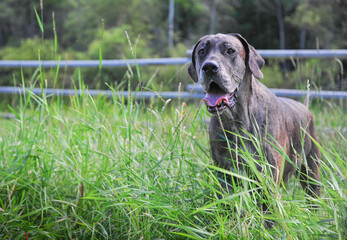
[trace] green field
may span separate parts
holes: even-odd
[[[274,185],[269,174],[263,173],[260,181],[256,182],[242,175],[243,184],[232,193],[222,193],[225,197],[219,201],[217,194],[219,190],[215,173],[218,169],[213,166],[208,147],[207,121],[209,117],[205,107],[199,102],[179,100],[168,102],[159,99],[147,102],[118,97],[115,93],[113,99],[95,98],[85,95],[67,98],[33,95],[28,88],[26,94],[16,100],[18,104],[10,110],[16,115],[16,119],[1,119],[0,146],[0,239],[110,239],[342,239],[346,239],[347,229],[347,151],[346,128],[347,117],[342,104],[321,101],[310,104],[315,116],[322,152],[321,171],[322,179],[321,183],[322,193],[320,199],[312,199],[313,203],[319,206],[316,212],[308,205],[298,180],[292,179],[283,189]],[[273,211],[269,214],[264,214],[257,205],[258,195],[254,189],[263,189],[265,193],[271,191],[275,197],[268,199]],[[276,222],[273,228],[265,229],[264,222],[267,218]],[[244,151],[243,155],[250,163],[254,160]]]

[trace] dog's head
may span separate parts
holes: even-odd
[[[189,74],[194,81],[200,83],[206,95],[204,99],[210,112],[214,114],[217,110],[220,112],[234,106],[237,100],[237,91],[241,84],[248,70],[258,79],[262,79],[263,75],[261,69],[265,62],[252,46],[239,34],[218,34],[216,35],[207,35],[200,39],[196,44],[192,53],[192,62],[188,69]]]

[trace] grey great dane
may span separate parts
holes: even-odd
[[[315,197],[319,195],[320,191],[318,182],[320,179],[319,168],[320,150],[312,139],[318,142],[314,126],[313,116],[305,105],[296,101],[286,98],[276,97],[270,90],[257,80],[264,78],[261,69],[264,64],[264,60],[250,44],[239,34],[219,34],[203,36],[196,44],[192,54],[192,62],[188,69],[189,74],[194,81],[200,83],[206,95],[204,100],[211,115],[209,130],[210,146],[212,158],[217,166],[231,171],[240,170],[247,170],[247,164],[238,153],[237,147],[244,146],[256,159],[259,155],[253,142],[245,139],[242,146],[239,136],[245,136],[245,131],[251,134],[260,135],[262,148],[268,162],[271,166],[273,179],[278,184],[286,182],[291,175],[296,174],[300,176],[301,185],[308,195]],[[223,188],[231,188],[230,178],[229,183],[221,182]],[[261,172],[264,166],[257,163],[257,169]],[[286,161],[283,152],[289,157],[290,161]],[[275,149],[282,149],[282,152]]]

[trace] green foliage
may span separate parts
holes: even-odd
[[[42,40],[36,37],[37,38],[26,39],[21,41],[19,46],[8,46],[4,48],[0,49],[0,60],[26,60],[45,59],[50,60],[55,58],[54,46],[53,41],[49,40],[42,43]],[[2,71],[0,75],[1,77],[1,85],[14,85],[14,81],[21,82],[21,78],[22,72],[25,79],[29,79],[34,74],[35,70],[31,69],[24,69],[23,71],[19,70],[15,71],[9,70]]]
[[[278,48],[285,39],[285,48],[314,48],[318,46],[326,48],[342,48],[346,47],[347,31],[346,19],[347,15],[346,1],[333,1],[328,3],[322,0],[316,1],[253,0],[237,1],[216,0],[210,1],[184,0],[175,0],[174,35],[174,47],[169,50],[167,35],[169,2],[157,0],[108,0],[102,1],[92,0],[36,1],[3,0],[0,4],[1,9],[0,18],[0,59],[34,60],[39,58],[47,60],[86,59],[110,59],[164,57],[184,57],[186,50],[191,48],[198,38],[211,32],[239,32],[257,49]],[[154,67],[142,68],[143,79],[151,81],[152,86],[161,89],[176,90],[179,84],[188,83],[189,79],[184,67],[168,66],[160,68]],[[270,65],[264,68],[267,86],[300,86],[309,75],[301,73],[308,67],[298,65],[290,71],[269,60]],[[99,69],[82,69],[81,73],[88,87],[108,88],[105,83],[116,86],[124,81],[124,76],[129,73],[128,68],[104,68]],[[318,87],[335,87],[343,89],[343,77],[333,61],[328,64],[324,63],[314,68],[321,70],[316,82]],[[1,85],[12,85],[21,81],[20,71],[9,69],[0,69]],[[78,74],[78,70],[64,69],[66,74],[59,76],[56,87],[71,87]],[[282,20],[284,27],[284,39],[279,40],[279,25]],[[46,78],[50,87],[55,75],[46,71]],[[24,70],[25,79],[29,79],[36,70]],[[140,83],[134,80],[131,86],[134,88]],[[127,32],[132,43],[131,47],[125,33]],[[341,61],[342,66],[347,64]],[[41,35],[43,39],[36,37]]]
[[[336,59],[332,60],[316,59],[310,59],[306,60],[298,61],[297,62],[295,73],[291,74],[293,81],[293,87],[297,87],[305,89],[307,78],[311,81],[312,88],[316,90],[323,89],[332,89],[343,90],[343,86],[341,82],[341,76],[343,71],[343,67],[340,61]]]
[[[73,51],[66,52],[62,51],[60,47],[55,48],[54,40],[49,40],[49,39],[42,41],[43,40],[37,37],[33,38],[23,39],[18,46],[8,46],[0,49],[0,60],[58,60],[62,56],[64,60],[86,58],[83,53],[77,53]],[[0,74],[1,78],[0,83],[1,85],[10,86],[20,83],[21,84],[23,79],[28,83],[32,77],[32,76],[37,77],[38,69],[33,69],[29,68],[25,69],[16,69],[14,70],[9,68],[1,71]],[[44,73],[47,81],[48,87],[53,87],[53,83],[56,73],[56,69],[47,69]],[[69,78],[72,73],[72,69],[64,69],[66,75],[61,75],[59,79],[57,87],[63,87],[66,80],[69,84],[71,80]]]
[[[275,60],[272,61],[267,61],[267,63],[262,69],[263,75],[264,73],[264,78],[260,80],[264,85],[270,88],[288,88],[292,87],[293,82],[283,81],[283,74],[280,68],[280,62]]]
[[[96,33],[101,29],[101,24],[103,20],[104,22],[105,29],[120,28],[128,28],[130,25],[133,30],[133,34],[136,36],[140,34],[150,38],[150,33],[155,25],[157,23],[160,27],[162,14],[158,8],[158,1],[142,0],[143,1],[136,0],[128,1],[122,0],[116,1],[108,0],[100,2],[101,1],[80,0],[75,1],[68,1],[69,8],[67,17],[64,21],[64,27],[65,32],[62,36],[63,46],[72,47],[81,51],[85,51],[91,42],[99,37]]]
[[[298,5],[296,9],[294,14],[286,18],[288,22],[294,26],[298,27],[299,29],[307,31],[310,35],[311,42],[309,42],[306,46],[313,49],[318,47],[323,48],[328,48],[332,37],[331,27],[334,23],[333,10],[333,4],[323,1],[319,4],[310,4],[309,2]],[[317,42],[316,38],[320,39],[319,40],[319,46],[317,46]]]
[[[67,98],[36,96],[28,89],[14,108],[10,108],[16,119],[1,120],[0,143],[0,229],[0,238],[22,238],[45,239],[49,238],[122,239],[174,239],[178,238],[207,239],[310,239],[344,239],[346,235],[346,225],[347,183],[345,177],[347,173],[346,158],[347,142],[341,131],[346,124],[346,115],[341,106],[335,104],[331,109],[325,101],[313,109],[318,119],[316,127],[323,144],[319,145],[322,152],[321,171],[322,197],[311,201],[320,207],[315,212],[305,201],[305,197],[298,181],[293,179],[283,190],[272,181],[271,170],[264,162],[264,172],[252,171],[258,176],[259,182],[243,174],[227,171],[213,166],[209,155],[207,125],[205,121],[208,113],[203,106],[176,101],[168,104],[161,100],[147,103],[119,96],[115,93],[110,101],[103,97],[91,98],[85,91],[83,79],[77,79],[81,84],[82,95]],[[239,177],[242,183],[232,192],[220,192],[216,172]],[[259,189],[267,196],[272,213],[264,214],[258,207]],[[255,166],[255,161],[247,149],[239,148],[239,155],[251,166]],[[259,155],[263,156],[257,137],[246,135],[259,149]],[[267,220],[274,220],[275,228],[267,229],[263,223]],[[222,199],[217,198],[217,194],[222,194]],[[326,130],[325,126],[335,127]],[[342,116],[337,120],[336,115]]]
[[[103,31],[103,37],[101,31],[96,35],[101,37],[96,39],[89,45],[88,52],[88,57],[91,59],[97,59],[99,56],[99,50],[101,47],[103,59],[130,59],[134,57],[132,51],[134,51],[134,55],[138,58],[144,58],[152,56],[151,49],[146,39],[139,36],[132,36],[133,32],[131,26],[124,25],[121,27],[108,29]],[[133,46],[129,46],[129,40],[131,41],[135,40]],[[127,38],[126,33],[130,35],[130,39]]]
[[[133,32],[130,26],[123,25],[122,27],[103,30],[98,33],[99,38],[95,40],[89,45],[87,59],[97,59],[100,57],[103,59],[126,59],[143,58],[151,56],[151,49],[147,41],[139,36],[136,38],[130,36]],[[109,85],[117,86],[123,82],[124,77],[128,71],[135,68],[121,67],[122,68],[82,69],[81,72],[85,82],[90,88],[107,88],[106,83]],[[131,85],[133,88],[137,86],[138,81],[134,80]],[[127,87],[126,83],[123,87]]]
[[[38,59],[39,56],[41,59],[50,60],[55,60],[56,54],[54,51],[54,45],[53,40],[45,40],[43,43],[40,38],[36,37],[32,38],[25,39],[21,41],[19,46],[8,46],[0,50],[0,59],[5,60],[33,60]]]
[[[239,32],[249,39],[253,39],[257,48],[274,48],[278,46],[278,11],[282,11],[282,18],[285,22],[287,48],[297,48],[298,46],[300,32],[305,29],[307,33],[307,41],[313,43],[317,37],[322,40],[322,44],[326,47],[343,47],[346,39],[346,25],[344,20],[347,13],[345,1],[306,0],[306,1],[291,0],[287,1],[281,0],[251,0],[241,1],[235,0],[231,1],[221,0],[206,1],[192,0],[175,0],[175,43],[183,43],[189,47],[198,38],[212,30],[219,32]],[[42,10],[39,1],[2,0],[0,4],[1,9],[0,18],[0,47],[12,42],[18,44],[21,39],[38,35],[44,32],[44,38],[53,38],[53,12],[54,12],[59,44],[65,49],[72,49],[76,51],[86,51],[91,43],[99,37],[94,34],[100,30],[104,22],[105,29],[120,28],[124,26],[131,26],[134,37],[139,35],[151,42],[151,49],[160,56],[167,54],[167,19],[169,2],[158,0],[120,0],[116,1],[108,0],[101,1],[89,0],[44,1]],[[36,20],[35,8],[40,21]],[[213,15],[212,9],[216,9],[217,14]]]

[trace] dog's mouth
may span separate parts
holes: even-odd
[[[207,110],[211,113],[221,112],[227,108],[227,107],[232,108],[236,104],[237,98],[237,89],[231,93],[227,93],[222,90],[217,84],[213,83],[212,83],[210,87],[210,92],[206,93],[206,94],[203,100],[206,104],[207,106]]]

